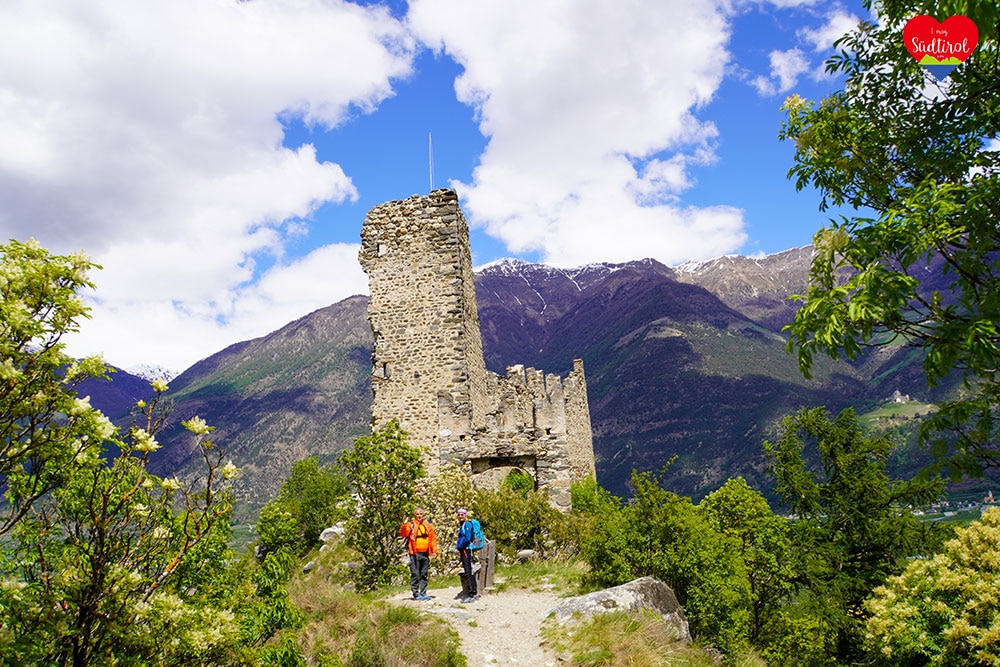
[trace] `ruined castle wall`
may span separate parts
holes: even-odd
[[[573,479],[581,479],[595,476],[596,472],[586,380],[582,360],[575,359],[574,368],[563,382],[565,397],[565,415],[567,427],[567,445],[569,462]]]
[[[592,436],[582,361],[577,360],[567,379],[535,369],[512,365],[504,378],[485,369],[467,226],[453,190],[437,190],[429,195],[375,206],[365,219],[359,258],[370,283],[369,318],[375,338],[373,357],[373,426],[379,428],[395,417],[410,435],[410,444],[423,448],[428,474],[435,475],[443,462],[459,465],[477,480],[491,480],[490,471],[516,467],[528,471],[557,507],[568,510],[570,482],[594,474]]]

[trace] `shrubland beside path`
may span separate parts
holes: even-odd
[[[543,586],[537,591],[518,588],[512,588],[497,592],[488,592],[471,604],[459,604],[460,587],[432,589],[427,592],[433,597],[428,601],[413,601],[408,592],[391,597],[392,602],[426,610],[448,620],[457,631],[461,640],[460,650],[468,659],[468,667],[492,667],[498,665],[523,665],[527,667],[554,667],[558,662],[556,655],[545,647],[540,632],[540,626],[551,610],[559,604],[560,596]]]

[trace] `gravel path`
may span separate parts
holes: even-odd
[[[462,653],[468,658],[468,667],[493,667],[499,665],[521,665],[525,667],[553,667],[559,662],[554,654],[545,647],[539,629],[542,622],[561,600],[554,592],[517,589],[486,593],[473,603],[461,605],[456,598],[461,588],[430,589],[431,601],[413,601],[408,593],[391,598],[396,602],[421,608],[447,619],[459,633]]]

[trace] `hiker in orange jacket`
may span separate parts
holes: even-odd
[[[408,546],[411,588],[414,600],[429,600],[430,596],[426,593],[428,581],[430,557],[437,555],[438,551],[437,541],[434,529],[430,522],[424,519],[424,511],[421,507],[414,510],[414,517],[403,522],[400,528],[400,537],[405,538]]]

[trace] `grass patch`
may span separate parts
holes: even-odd
[[[981,509],[977,508],[975,509],[961,510],[945,512],[928,513],[919,517],[921,521],[936,522],[940,522],[956,526],[966,527],[972,522],[981,519],[982,513]]]
[[[859,420],[865,427],[878,429],[900,424],[912,420],[927,416],[937,411],[937,406],[933,404],[914,402],[890,403],[859,416]]]
[[[391,604],[385,600],[386,590],[364,593],[355,592],[350,582],[349,571],[341,564],[357,555],[341,545],[321,554],[312,554],[317,566],[307,574],[297,574],[288,585],[291,601],[304,615],[305,623],[296,633],[298,648],[307,665],[326,667],[467,667],[467,660],[459,651],[459,635],[441,618],[412,607]]]
[[[582,587],[582,580],[588,568],[582,561],[558,560],[548,560],[509,565],[497,565],[494,572],[494,589],[498,592],[518,589],[539,592],[547,591],[560,595],[575,595],[585,592]]]
[[[559,625],[550,619],[542,628],[542,635],[566,665],[573,667],[717,667],[716,658],[712,653],[694,644],[676,641],[673,629],[664,622],[662,616],[653,612],[638,613],[610,612],[574,623]],[[726,663],[740,667],[764,667],[765,663],[755,656],[746,656]]]
[[[441,619],[414,608],[390,604],[374,597],[331,587],[319,591],[316,586],[297,587],[292,593],[294,603],[305,615],[305,624],[298,634],[298,645],[308,664],[330,667],[467,667],[467,660],[459,651],[458,634]]]

